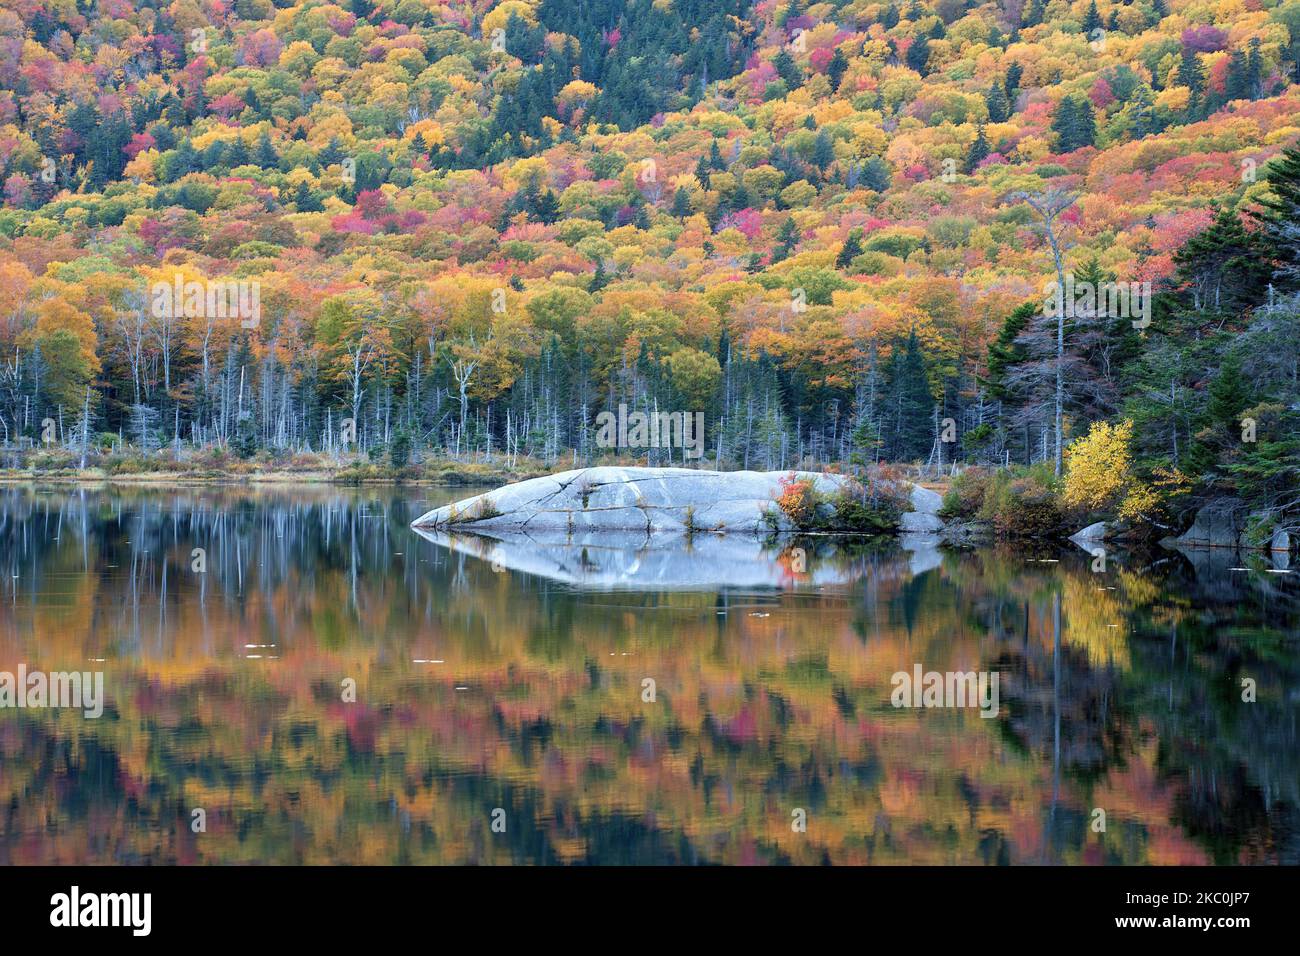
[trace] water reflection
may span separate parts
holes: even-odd
[[[84,490],[0,489],[0,670],[103,668],[109,704],[99,721],[68,712],[0,710],[0,862],[707,863],[1297,863],[1297,630],[1300,589],[1293,575],[1229,571],[1171,554],[1108,560],[1105,574],[1078,548],[940,553],[860,541],[694,542],[686,549],[622,549],[600,542],[425,540],[407,527],[420,512],[465,495],[465,489]],[[893,709],[889,676],[919,663],[932,670],[997,670],[1002,676],[1002,716],[986,721],[975,711]],[[191,810],[205,808],[208,832],[191,832]],[[506,809],[506,833],[491,832],[491,810]],[[1256,681],[1257,702],[1241,702],[1242,678]],[[794,808],[808,812],[807,833],[791,830]],[[343,702],[343,680],[356,681],[357,702]],[[1092,832],[1095,809],[1106,810],[1106,833]],[[655,680],[656,701],[642,701],[644,679]]]

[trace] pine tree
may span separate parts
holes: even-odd
[[[1257,36],[1249,41],[1246,68],[1246,96],[1250,99],[1254,100],[1263,96],[1263,84],[1264,72],[1261,49],[1261,41]]]
[[[1194,117],[1199,114],[1205,84],[1204,77],[1197,53],[1189,47],[1185,46],[1177,73],[1177,83],[1189,89],[1189,97],[1187,111],[1188,117]]]
[[[889,403],[886,415],[886,429],[889,457],[896,461],[912,461],[926,457],[932,445],[931,422],[934,404],[927,377],[926,363],[916,332],[912,330],[901,348],[896,345],[886,366],[886,373]]]
[[[778,75],[785,83],[787,89],[793,91],[803,86],[804,78],[802,72],[791,56],[785,49],[781,49],[773,59],[772,64]]]
[[[559,200],[554,191],[548,188],[537,197],[533,204],[532,218],[541,223],[549,225],[557,221],[560,214]]]
[[[1221,210],[1209,227],[1187,241],[1174,255],[1175,277],[1190,295],[1192,308],[1197,311],[1236,311],[1261,303],[1266,298],[1268,282],[1273,273],[1266,238],[1246,230],[1235,212],[1226,208]]]
[[[1008,119],[1011,113],[1010,104],[1005,93],[1000,85],[995,82],[985,97],[990,122],[1001,123]]]
[[[276,169],[279,164],[279,157],[274,148],[268,135],[264,132],[258,140],[252,161],[258,166],[264,169]]]
[[[681,221],[691,213],[690,194],[686,188],[683,186],[678,188],[674,196],[670,214]]]
[[[1091,104],[1086,98],[1071,95],[1063,98],[1059,103],[1053,120],[1052,129],[1058,136],[1057,151],[1061,153],[1071,152],[1077,149],[1093,145],[1095,138],[1095,119]]]
[[[967,153],[965,161],[965,172],[969,174],[973,173],[981,162],[990,155],[991,150],[985,134],[985,127],[981,124],[977,129],[977,134]]]
[[[929,39],[923,35],[917,35],[909,47],[906,56],[906,64],[922,76],[926,76],[929,57]]]
[[[1283,287],[1290,289],[1300,288],[1300,147],[1289,146],[1263,169],[1269,190],[1255,199],[1261,209],[1251,212],[1251,218],[1259,224],[1258,236],[1266,257],[1274,262],[1277,268],[1275,277]]]
[[[892,172],[887,162],[881,156],[872,156],[864,163],[862,171],[862,184],[867,188],[878,193],[883,193],[889,189],[892,181]]]
[[[1251,85],[1247,74],[1248,70],[1246,56],[1239,50],[1233,50],[1230,54],[1225,79],[1224,97],[1228,101],[1251,98]]]
[[[783,221],[777,236],[778,244],[773,252],[772,263],[782,261],[790,256],[800,240],[799,231],[792,216]]]
[[[324,208],[322,201],[311,188],[306,180],[300,180],[294,194],[293,202],[297,212],[322,212]]]
[[[1031,27],[1043,23],[1044,7],[1042,0],[1029,0],[1023,10],[1021,22],[1021,27]]]
[[[702,189],[707,190],[710,188],[710,168],[705,156],[701,155],[697,163],[695,171],[695,176]]]
[[[813,164],[819,170],[824,173],[835,159],[835,154],[832,141],[826,130],[821,130],[815,140],[811,160]]]
[[[716,138],[710,143],[709,165],[715,170],[721,171],[726,169],[727,165],[723,159]]]
[[[1096,0],[1091,0],[1083,21],[1083,30],[1085,37],[1091,39],[1094,35],[1094,31],[1102,29],[1102,20],[1097,9]]]
[[[840,48],[836,48],[826,68],[826,73],[833,91],[838,92],[844,76],[847,71],[849,64],[847,59]]]
[[[861,231],[857,229],[852,229],[843,245],[835,263],[837,269],[848,269],[856,257],[862,254],[863,250],[861,239]]]
[[[1005,93],[1012,108],[1014,111],[1014,101],[1019,90],[1019,86],[1023,73],[1023,68],[1021,64],[1017,62],[1012,62],[1007,68],[1004,79],[1004,87]]]
[[[988,387],[991,397],[1006,403],[1013,399],[1013,391],[1008,377],[1012,368],[1028,359],[1028,351],[1017,340],[1039,312],[1040,304],[1031,301],[1023,304],[1009,314],[997,336],[989,346],[984,383]]]

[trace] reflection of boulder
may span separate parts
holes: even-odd
[[[939,546],[942,540],[939,535],[928,533],[906,533],[901,536],[899,542],[902,548],[910,553],[909,570],[913,576],[918,576],[941,565],[942,555]]]
[[[823,540],[817,553],[811,553],[794,540],[773,541],[750,535],[713,535],[655,534],[604,531],[579,534],[528,534],[510,531],[459,533],[416,528],[418,535],[450,550],[471,555],[491,563],[495,569],[515,571],[584,588],[659,590],[710,590],[715,588],[806,587],[847,584],[864,577],[905,576],[910,573],[901,553],[883,560],[845,554]],[[916,575],[918,559],[928,566],[929,554],[911,556],[911,573]]]

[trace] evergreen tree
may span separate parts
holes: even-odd
[[[977,129],[977,134],[967,153],[965,161],[965,172],[969,174],[974,172],[980,163],[990,155],[991,150],[985,134],[985,129],[982,123]]]
[[[1187,111],[1188,117],[1194,117],[1199,114],[1205,85],[1204,77],[1197,53],[1189,47],[1184,47],[1179,67],[1177,73],[1177,83],[1189,89],[1189,97]]]
[[[686,188],[683,186],[677,189],[674,196],[670,214],[681,221],[691,214],[690,194]]]
[[[532,218],[541,223],[549,225],[557,221],[560,214],[560,207],[558,198],[553,190],[549,188],[537,196],[533,204]]]
[[[257,143],[253,157],[253,162],[258,166],[264,169],[274,169],[279,167],[279,157],[275,150],[267,133],[263,132]]]
[[[1058,134],[1057,151],[1061,153],[1071,152],[1077,149],[1093,145],[1095,138],[1095,119],[1091,103],[1086,98],[1071,95],[1063,98],[1058,105],[1051,128]]]
[[[821,130],[815,140],[811,160],[814,166],[819,170],[824,173],[835,159],[835,154],[832,140],[826,130]]]
[[[1102,21],[1096,5],[1096,0],[1090,0],[1089,6],[1085,14],[1083,22],[1083,32],[1085,36],[1090,39],[1094,37],[1094,31],[1102,29]]]
[[[907,52],[905,61],[908,66],[924,77],[927,73],[927,66],[929,58],[929,39],[924,35],[918,35],[914,39]]]
[[[1014,101],[1018,92],[1021,79],[1023,75],[1023,68],[1019,62],[1012,62],[1006,69],[1003,86],[1011,108],[1014,112]]]
[[[847,71],[849,64],[841,49],[836,48],[826,68],[826,73],[831,85],[832,90],[838,92],[844,76]]]
[[[777,235],[778,243],[772,255],[772,262],[779,262],[787,258],[792,254],[800,239],[799,231],[792,216],[783,221]]]
[[[1011,114],[1011,107],[1006,95],[1001,86],[995,82],[985,97],[990,122],[1001,123],[1008,119]]]
[[[804,80],[802,72],[788,52],[783,47],[773,59],[772,64],[778,75],[785,83],[787,89],[792,91],[801,87]]]
[[[838,254],[835,264],[837,269],[848,269],[856,257],[862,254],[863,250],[861,239],[861,231],[857,229],[852,229]]]
[[[709,164],[713,170],[724,171],[728,166],[723,159],[716,138],[710,143]]]
[[[324,208],[323,202],[311,188],[306,180],[301,180],[295,190],[293,202],[297,212],[321,212]]]
[[[1253,100],[1263,96],[1263,88],[1264,70],[1262,61],[1261,42],[1260,37],[1254,37],[1249,41],[1246,65],[1246,97]]]
[[[1187,293],[1193,310],[1214,312],[1227,311],[1233,312],[1264,302],[1274,267],[1269,257],[1266,237],[1247,231],[1236,214],[1227,208],[1221,210],[1209,227],[1186,242],[1174,255],[1175,277]]]
[[[1249,98],[1251,86],[1247,74],[1247,63],[1245,54],[1239,50],[1233,50],[1229,56],[1225,80],[1224,98],[1228,101]]]
[[[882,193],[889,189],[892,179],[892,174],[888,164],[881,156],[872,156],[863,164],[862,177],[862,184],[867,188],[878,193]]]
[[[710,188],[710,167],[705,157],[701,155],[697,163],[695,171],[695,176],[702,189],[707,190]]]
[[[896,344],[886,365],[885,372],[887,384],[888,404],[885,419],[886,444],[889,458],[896,461],[912,461],[925,458],[933,445],[932,418],[935,403],[928,383],[925,359],[916,333],[913,329],[901,347]]]
[[[1275,277],[1284,288],[1292,289],[1300,287],[1300,147],[1290,145],[1264,168],[1268,191],[1255,199],[1261,208],[1249,214],[1260,226],[1258,235],[1266,257],[1277,265]]]

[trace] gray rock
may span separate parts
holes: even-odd
[[[933,514],[913,511],[905,513],[901,516],[900,530],[905,533],[918,533],[933,534],[943,530],[944,522]]]
[[[1068,539],[1083,546],[1103,542],[1108,532],[1108,526],[1106,522],[1097,522],[1082,529]]]
[[[1237,549],[1240,536],[1244,526],[1244,513],[1239,502],[1229,499],[1208,503],[1197,514],[1190,529],[1176,539],[1177,544],[1186,548],[1210,548]]]
[[[943,505],[943,497],[937,493],[918,485],[913,485],[911,492],[911,505],[914,512],[933,515],[937,515]]]
[[[1281,530],[1276,530],[1273,535],[1270,545],[1270,550],[1274,552],[1282,552],[1289,555],[1291,548],[1291,540],[1290,535],[1287,531]]]
[[[774,503],[782,491],[781,480],[791,472],[721,472],[679,468],[597,467],[569,471],[516,483],[427,512],[412,523],[415,528],[463,528],[472,530],[582,533],[589,531],[671,532],[693,531],[757,533],[788,529],[790,524]],[[798,478],[812,480],[818,493],[831,493],[849,482],[844,476],[798,471]]]

